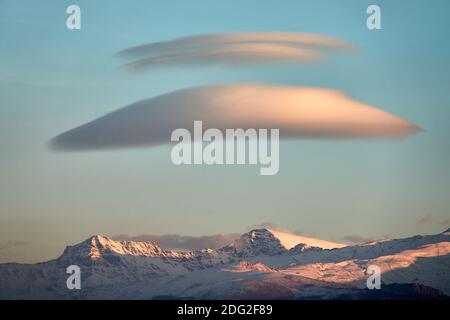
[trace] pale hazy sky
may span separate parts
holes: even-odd
[[[0,2],[0,262],[45,260],[56,257],[67,246],[95,234],[161,234],[202,235],[244,232],[249,226],[268,221],[282,228],[332,240],[352,235],[374,238],[441,232],[447,227],[450,216],[450,142],[450,83],[449,68],[450,44],[448,40],[450,1],[363,1],[359,0],[329,1],[228,1],[221,3],[209,1],[7,1]],[[341,90],[351,97],[412,121],[426,131],[403,140],[375,141],[294,140],[281,142],[279,174],[261,177],[256,166],[174,166],[170,160],[170,146],[75,153],[54,153],[46,147],[47,140],[58,134],[136,101],[187,87],[228,82],[242,82],[321,87]],[[159,68],[137,73],[124,72],[119,67],[124,61],[113,54],[131,46],[197,34],[244,31],[281,31],[318,33],[347,41],[360,47],[358,52],[333,55],[321,64],[258,65],[234,67],[220,66]],[[375,2],[382,8],[382,30],[370,31],[366,28],[366,7]],[[77,3],[82,9],[82,30],[66,30],[66,6]]]

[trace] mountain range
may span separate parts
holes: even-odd
[[[62,255],[54,260],[34,264],[0,263],[0,299],[447,299],[450,294],[450,229],[435,235],[418,236],[402,239],[386,239],[355,245],[346,245],[269,229],[255,229],[244,234],[230,244],[217,249],[206,249],[195,251],[180,251],[164,249],[154,242],[118,241],[104,236],[96,235],[78,244],[66,247]],[[70,275],[65,272],[69,265],[78,265],[81,271],[81,289],[69,290],[65,282]],[[381,271],[381,289],[369,290],[366,286],[368,265],[377,265]]]

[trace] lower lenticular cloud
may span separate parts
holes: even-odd
[[[273,128],[280,129],[280,137],[303,138],[391,138],[408,136],[420,130],[417,126],[407,120],[355,100],[338,91],[329,89],[287,86],[274,86],[254,84],[229,84],[205,86],[180,90],[137,102],[59,135],[50,141],[51,147],[56,150],[84,150],[147,146],[169,143],[172,131],[179,128],[192,129],[194,120],[202,120],[204,129],[215,128],[222,130],[236,128]]]
[[[324,58],[326,53],[319,50],[348,50],[353,48],[352,44],[334,38],[316,34],[285,32],[256,32],[252,33],[231,33],[193,36],[175,39],[170,41],[157,42],[126,49],[120,52],[121,56],[138,58],[139,59],[125,65],[126,68],[135,69],[163,65],[205,65],[217,63],[222,64],[238,64],[308,62],[316,61]]]

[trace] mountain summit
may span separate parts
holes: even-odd
[[[229,245],[223,248],[224,251],[231,251],[240,256],[254,256],[259,254],[268,255],[275,255],[283,253],[293,248],[298,245],[302,245],[308,247],[313,247],[323,249],[332,249],[345,247],[345,245],[326,241],[314,238],[310,238],[297,235],[291,233],[264,228],[260,229],[255,229],[246,233]]]
[[[310,247],[314,247],[324,249],[332,249],[345,247],[346,245],[344,244],[332,242],[310,237],[306,237],[286,232],[282,231],[278,231],[270,229],[267,229],[274,237],[278,239],[283,247],[287,249],[291,249],[300,244],[303,244]]]
[[[77,245],[66,247],[64,254],[66,255],[81,256],[88,257],[93,260],[99,259],[106,254],[112,254],[136,256],[163,256],[169,254],[169,253],[160,248],[156,242],[116,241],[105,236],[95,235]]]

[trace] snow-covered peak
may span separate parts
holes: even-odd
[[[114,253],[123,255],[140,256],[158,256],[164,253],[163,249],[160,248],[156,242],[152,242],[120,241],[113,240],[109,238],[100,236],[96,236],[97,247],[100,251]]]
[[[106,254],[114,254],[132,256],[163,256],[171,253],[169,251],[165,251],[162,249],[154,242],[117,241],[102,235],[95,235],[76,245],[67,247],[63,255],[70,255],[74,256],[87,257],[93,260],[97,260]]]
[[[341,248],[346,246],[345,244],[337,243],[319,239],[310,237],[306,237],[294,234],[288,232],[272,230],[273,229],[267,229],[273,236],[279,240],[282,246],[288,250],[293,248],[299,244],[303,244],[309,247],[314,247],[318,248],[327,249]]]
[[[229,245],[220,250],[231,251],[240,256],[275,255],[288,251],[301,244],[301,248],[296,248],[302,251],[308,249],[328,249],[341,248],[347,245],[336,243],[314,238],[301,236],[283,231],[278,231],[265,228],[260,229],[255,229],[246,233]]]
[[[231,251],[239,256],[254,256],[262,254],[265,255],[274,255],[279,254],[287,250],[274,235],[269,230],[264,228],[265,229],[255,229],[248,232],[244,234],[239,238],[234,241],[229,245],[222,248],[221,250],[226,251]]]

